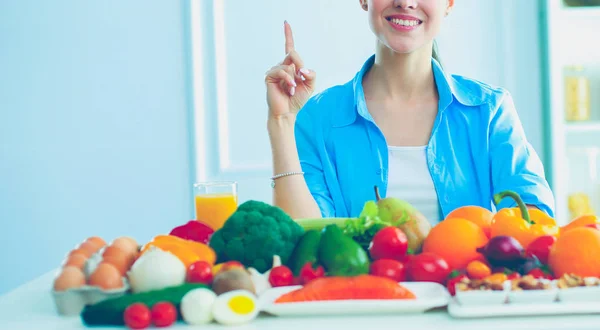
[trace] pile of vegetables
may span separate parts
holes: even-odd
[[[352,291],[339,290],[331,299],[340,299],[342,292],[345,296],[378,298],[371,290],[381,290],[382,294],[404,299],[415,299],[397,282],[412,281],[427,281],[445,284],[450,292],[454,294],[454,284],[468,278],[502,281],[528,274],[536,277],[553,278],[547,266],[550,249],[557,239],[559,230],[554,221],[542,212],[528,209],[515,193],[504,192],[495,196],[497,202],[506,197],[515,199],[518,207],[499,210],[486,230],[486,244],[475,249],[480,257],[472,260],[462,269],[453,269],[444,258],[423,248],[432,228],[426,218],[407,202],[394,198],[381,198],[376,186],[374,200],[366,202],[360,215],[355,218],[293,219],[279,208],[259,201],[249,201],[241,204],[221,228],[215,231],[203,223],[193,220],[175,228],[167,235],[159,235],[142,247],[139,256],[127,274],[132,293],[85,307],[81,317],[85,325],[124,325],[138,329],[152,325],[163,327],[180,320],[194,325],[215,322],[228,325],[242,324],[255,318],[258,313],[257,297],[271,287],[302,285],[306,290],[290,294],[281,301],[297,301],[311,296],[315,299],[326,297],[311,291],[320,288],[341,285],[356,288]]]

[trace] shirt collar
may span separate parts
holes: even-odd
[[[443,111],[455,101],[466,106],[475,106],[483,104],[485,101],[484,93],[482,93],[481,88],[475,90],[473,84],[466,83],[466,81],[447,74],[444,71],[439,62],[432,58],[432,66],[434,75],[440,98],[440,111]],[[364,64],[351,82],[351,86],[353,90],[353,96],[354,100],[352,109],[338,113],[334,120],[334,127],[339,127],[352,124],[356,119],[357,114],[366,119],[372,121],[372,117],[368,111],[366,104],[362,82],[365,75],[375,62],[375,55],[372,55]]]

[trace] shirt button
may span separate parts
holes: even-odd
[[[376,171],[377,176],[378,175],[381,175],[381,170],[380,169]]]

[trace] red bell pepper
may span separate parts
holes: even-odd
[[[179,237],[180,238],[193,241],[198,242],[205,244],[209,243],[210,238],[214,232],[212,228],[205,224],[197,220],[190,220],[189,222],[183,225],[177,227],[173,229],[170,233],[170,235]]]

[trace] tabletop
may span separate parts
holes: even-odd
[[[431,329],[453,329],[468,330],[483,329],[487,330],[496,329],[508,330],[527,329],[600,329],[600,315],[545,316],[541,317],[512,317],[472,319],[456,319],[451,317],[444,308],[424,313],[408,315],[383,315],[343,317],[305,317],[301,318],[266,316],[261,315],[249,324],[232,328],[238,330],[301,330],[313,330],[342,328],[346,330],[364,330],[373,329],[377,330],[394,329],[426,330]],[[0,297],[0,329],[20,330],[25,329],[56,329],[65,330],[86,329],[79,317],[62,317],[57,314],[50,292],[52,281],[56,271],[51,271],[28,283],[23,285]],[[176,329],[196,329],[213,330],[230,328],[216,324],[192,327],[181,322],[169,328]],[[125,329],[125,327],[93,327],[97,330],[108,329]]]

